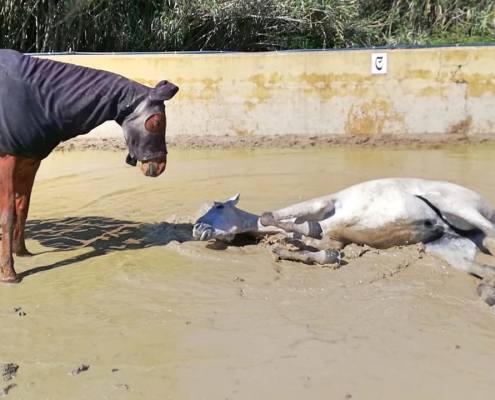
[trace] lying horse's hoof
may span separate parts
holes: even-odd
[[[284,258],[282,258],[282,254],[286,251],[282,246],[278,246],[272,249],[272,254],[275,260],[276,261],[280,261]]]
[[[260,220],[261,225],[266,226],[274,226],[276,223],[274,216],[272,212],[264,212],[261,217]]]
[[[482,244],[485,248],[491,255],[495,256],[495,238],[486,236],[488,237],[483,239]]]
[[[340,265],[341,259],[341,252],[338,250],[320,250],[314,254],[314,258],[315,262],[321,265],[336,265],[334,264]]]
[[[8,276],[2,277],[1,280],[3,283],[12,284],[20,283],[22,279],[22,278],[17,275],[10,275]]]
[[[490,306],[493,306],[495,303],[495,287],[491,285],[484,283],[480,283],[477,288],[477,292],[481,299],[485,302]]]

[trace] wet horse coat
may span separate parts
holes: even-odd
[[[2,234],[1,273],[3,282],[15,282],[19,279],[14,269],[12,253],[21,256],[31,255],[25,247],[24,231],[33,183],[41,161],[49,155],[59,143],[89,132],[106,121],[114,120],[122,126],[129,151],[126,162],[136,166],[137,160],[142,161],[142,172],[148,176],[158,176],[165,170],[167,153],[165,136],[166,122],[164,101],[172,98],[178,92],[178,87],[166,81],[162,81],[153,88],[145,86],[114,73],[55,61],[27,56],[12,50],[0,50],[0,202]]]

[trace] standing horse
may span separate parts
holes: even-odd
[[[12,50],[0,50],[0,220],[2,231],[2,245],[0,265],[1,278],[3,282],[14,283],[20,280],[14,269],[13,253],[20,257],[33,255],[26,249],[24,232],[34,180],[41,161],[47,157],[59,143],[87,133],[104,122],[113,120],[121,125],[129,151],[125,162],[134,166],[140,161],[142,173],[150,177],[157,177],[165,170],[167,157],[166,139],[166,117],[164,101],[171,99],[179,90],[177,86],[167,81],[161,81],[153,89],[114,73],[51,60],[32,57]]]

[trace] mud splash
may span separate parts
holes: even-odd
[[[476,279],[454,270],[415,246],[380,251],[355,247],[345,249],[347,263],[336,270],[276,260],[270,255],[270,244],[249,242],[227,248],[191,241],[191,223],[199,213],[202,202],[225,199],[241,190],[241,206],[258,213],[330,192],[366,179],[390,176],[407,176],[452,180],[479,191],[495,204],[495,188],[486,172],[494,169],[494,146],[458,147],[449,150],[315,149],[214,150],[170,151],[168,170],[158,179],[149,179],[124,163],[125,153],[101,151],[56,152],[43,163],[34,190],[28,230],[28,247],[39,255],[31,259],[16,259],[16,268],[25,275],[22,285],[0,287],[1,328],[0,363],[14,363],[19,366],[6,398],[94,399],[105,398],[134,399],[266,399],[358,399],[479,398],[491,396],[495,382],[492,371],[494,354],[495,314],[476,294]],[[81,364],[90,368],[79,374],[67,374]],[[17,308],[25,314],[21,317],[12,311]]]

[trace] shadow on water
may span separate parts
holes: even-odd
[[[91,248],[91,251],[48,265],[36,267],[19,274],[21,278],[38,273],[61,267],[86,260],[90,258],[125,250],[135,250],[157,246],[164,246],[172,241],[185,242],[192,240],[192,223],[170,223],[164,222],[151,224],[94,216],[57,219],[41,220],[31,220],[26,223],[26,238],[38,241],[42,246],[52,248],[56,251],[72,251],[84,248]]]

